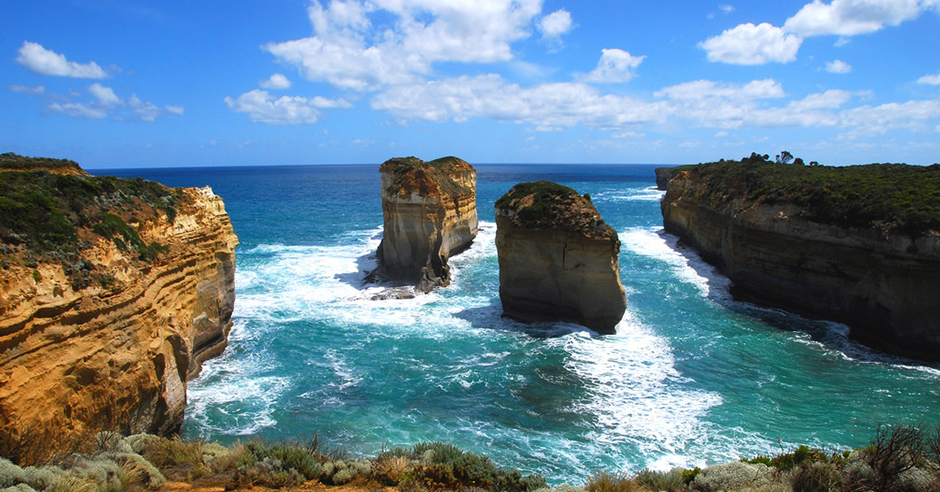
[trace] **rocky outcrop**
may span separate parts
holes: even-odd
[[[383,238],[377,254],[380,264],[380,275],[389,280],[400,281],[415,286],[416,291],[427,292],[436,286],[449,284],[450,276],[447,259],[470,246],[478,231],[478,222],[476,208],[476,171],[471,165],[456,157],[447,157],[428,162],[413,157],[389,159],[380,166],[382,188],[381,192],[384,223]]]
[[[26,459],[48,449],[66,450],[104,429],[128,433],[145,432],[167,435],[178,432],[183,420],[187,381],[199,373],[201,362],[222,352],[226,344],[234,303],[235,246],[238,242],[221,199],[208,188],[175,189],[171,214],[153,209],[135,198],[128,207],[112,206],[108,216],[123,218],[121,233],[110,239],[103,228],[95,227],[96,234],[79,226],[77,233],[82,245],[80,260],[72,253],[54,252],[38,256],[21,246],[3,245],[0,281],[0,446],[5,454],[18,453],[14,458]],[[126,188],[117,194],[95,196],[94,203],[128,198]],[[117,180],[88,182],[88,190]],[[143,252],[134,248],[132,242],[151,246]]]
[[[542,181],[518,184],[496,202],[497,245],[500,283],[499,292],[505,316],[526,322],[557,320],[575,322],[603,334],[613,334],[626,309],[625,291],[620,279],[618,255],[620,244],[616,231],[603,221],[588,197],[579,195],[575,190],[555,183]]]
[[[843,322],[851,327],[851,337],[873,347],[898,354],[932,360],[940,359],[940,304],[936,301],[940,286],[940,237],[935,233],[911,236],[875,227],[865,228],[849,227],[809,220],[803,207],[792,201],[772,201],[738,192],[724,184],[718,185],[696,171],[683,171],[671,180],[661,206],[665,230],[678,236],[698,250],[706,260],[716,265],[734,284],[732,294],[737,298],[783,308],[804,315]]]
[[[657,189],[664,191],[668,189],[668,182],[679,172],[678,168],[674,167],[659,167],[654,170],[656,181]]]

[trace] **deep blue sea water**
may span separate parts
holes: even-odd
[[[385,448],[438,439],[493,458],[500,465],[543,474],[553,483],[583,483],[590,472],[707,465],[791,449],[802,443],[835,451],[867,444],[881,423],[940,423],[940,369],[873,352],[846,340],[847,327],[735,302],[728,295],[729,282],[663,231],[652,165],[477,165],[480,233],[470,250],[452,259],[452,285],[411,300],[369,301],[378,288],[362,284],[365,271],[373,268],[382,225],[378,165],[107,170],[94,173],[143,177],[174,186],[210,186],[223,198],[238,237],[234,326],[226,353],[205,364],[200,378],[190,382],[183,437],[229,442],[257,435],[269,439],[305,439],[317,433],[328,444],[372,456]],[[602,217],[618,231],[622,243],[620,266],[629,306],[616,335],[597,336],[573,324],[524,325],[500,318],[493,204],[516,182],[550,179],[590,194]]]

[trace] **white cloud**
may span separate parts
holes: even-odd
[[[833,0],[829,5],[819,0],[815,0],[811,3],[806,5],[785,23],[784,29],[803,36],[826,35],[852,36],[874,32],[888,26],[896,26],[905,21],[915,19],[919,14],[922,6],[918,0]],[[931,2],[924,2],[924,6],[928,6]]]
[[[64,55],[46,49],[38,43],[24,41],[19,50],[19,54],[15,61],[37,74],[43,75],[95,79],[103,79],[108,77],[105,71],[93,61],[84,64],[68,61]]]
[[[47,106],[47,110],[52,112],[61,113],[72,117],[76,117],[92,119],[101,119],[107,117],[107,110],[85,103],[76,103],[68,102],[64,103],[54,102]]]
[[[825,70],[830,73],[843,74],[851,72],[852,68],[851,65],[840,60],[834,60],[826,63]]]
[[[755,80],[743,85],[733,84],[722,84],[707,80],[701,80],[679,84],[667,87],[655,93],[655,97],[666,97],[677,100],[702,100],[712,98],[719,98],[738,101],[780,98],[784,97],[785,93],[781,85],[772,79]]]
[[[719,9],[725,13],[733,13],[735,9],[732,5],[726,4],[721,4],[720,6],[719,4]]]
[[[742,65],[758,65],[772,62],[787,63],[795,60],[802,40],[799,36],[787,33],[782,29],[767,23],[757,25],[746,23],[724,31],[720,35],[712,37],[700,43],[700,47],[706,50],[708,61]]]
[[[583,79],[588,82],[605,83],[618,83],[627,82],[635,76],[635,70],[642,62],[646,56],[632,56],[629,52],[618,49],[603,49],[601,57],[596,68]]]
[[[472,77],[464,76],[412,85],[392,87],[376,96],[372,101],[373,109],[389,112],[399,118],[435,121],[462,121],[478,117],[532,124],[539,129],[554,129],[583,125],[591,128],[612,129],[640,123],[660,123],[666,120],[668,107],[661,102],[648,102],[628,97],[601,94],[590,85],[578,83],[554,83],[525,88],[509,83],[497,74]]]
[[[560,9],[542,18],[539,24],[539,29],[542,33],[544,38],[557,38],[571,31],[574,26],[570,12],[564,9]]]
[[[13,84],[9,86],[11,91],[18,93],[30,94],[35,95],[40,95],[45,93],[45,87],[41,85],[39,86],[26,86],[18,84]]]
[[[912,131],[930,131],[934,125],[930,122],[940,119],[940,100],[913,100],[902,103],[889,103],[876,106],[864,106],[842,111],[840,124],[851,129],[844,136],[851,139],[880,135],[892,130],[905,129]]]
[[[940,85],[940,73],[936,74],[926,75],[918,79],[917,82],[919,84],[936,85]]]
[[[734,84],[721,84],[713,81],[701,80],[670,86],[654,93],[655,97],[668,99],[673,107],[676,115],[707,127],[737,128],[743,125],[749,118],[749,114],[759,109],[759,101],[766,99],[779,99],[785,96],[782,86],[772,79],[752,81],[744,85]]]
[[[100,105],[106,108],[115,107],[124,103],[115,93],[111,88],[102,85],[98,83],[95,83],[88,87],[89,93],[94,97],[95,97]]]
[[[166,106],[162,108],[135,95],[126,100],[117,95],[113,89],[96,82],[88,86],[85,92],[71,91],[67,94],[47,93],[43,87],[10,86],[12,91],[35,96],[46,101],[45,109],[50,112],[63,114],[68,116],[81,118],[98,119],[110,117],[117,120],[151,122],[166,114],[182,115],[184,111],[183,106]]]
[[[488,0],[476,2],[448,0],[412,0],[332,1],[325,7],[318,0],[314,0],[308,12],[316,34],[312,37],[265,45],[266,49],[281,61],[297,66],[307,80],[328,82],[339,88],[365,91],[376,90],[384,86],[415,82],[431,71],[431,65],[438,62],[484,63],[508,61],[512,59],[511,43],[531,35],[530,30],[535,19],[541,12],[541,0]],[[563,28],[563,14],[557,14],[549,27],[557,32]],[[373,19],[384,22],[381,26],[373,26]]]
[[[243,94],[236,99],[227,96],[224,100],[229,108],[235,111],[248,114],[250,121],[271,124],[313,124],[319,119],[321,108],[350,107],[349,103],[344,100],[330,100],[319,96],[312,99],[296,96],[285,96],[275,99],[266,91],[256,89]]]
[[[259,84],[262,88],[266,89],[279,90],[287,89],[291,87],[291,83],[289,79],[284,75],[279,73],[275,73],[267,80],[263,81]]]
[[[156,120],[162,114],[162,110],[153,103],[141,100],[136,95],[132,95],[130,99],[128,99],[127,104],[135,117],[141,121],[151,122]]]

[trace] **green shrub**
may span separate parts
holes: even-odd
[[[260,442],[250,442],[245,445],[245,453],[242,458],[242,465],[251,465],[268,460],[269,465],[277,464],[285,470],[294,470],[299,474],[307,479],[318,478],[321,474],[321,467],[316,454],[298,445],[280,444],[267,444]]]
[[[649,470],[643,470],[637,473],[635,478],[636,482],[650,490],[659,491],[673,492],[687,489],[688,484],[694,479],[694,475],[690,478],[685,469],[679,468],[675,468],[667,472],[661,472]]]

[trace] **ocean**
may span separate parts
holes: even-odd
[[[542,474],[553,484],[583,484],[591,473],[702,466],[792,450],[802,444],[834,451],[867,445],[880,424],[940,424],[940,367],[874,352],[847,339],[848,327],[733,301],[728,292],[730,282],[663,230],[653,165],[478,165],[477,204],[481,230],[470,249],[451,259],[453,282],[448,286],[409,300],[369,300],[379,287],[363,284],[382,234],[380,179],[377,165],[183,168],[107,170],[92,173],[151,179],[172,186],[209,186],[223,198],[238,237],[234,325],[225,354],[204,364],[200,377],[190,382],[182,437],[229,443],[258,437],[269,440],[319,440],[357,455],[374,456],[384,449],[440,440],[492,458],[498,465]],[[599,336],[577,325],[558,323],[527,325],[501,318],[495,238],[494,202],[515,184],[544,178],[589,194],[604,220],[617,229],[622,245],[619,262],[629,306],[616,335]]]

